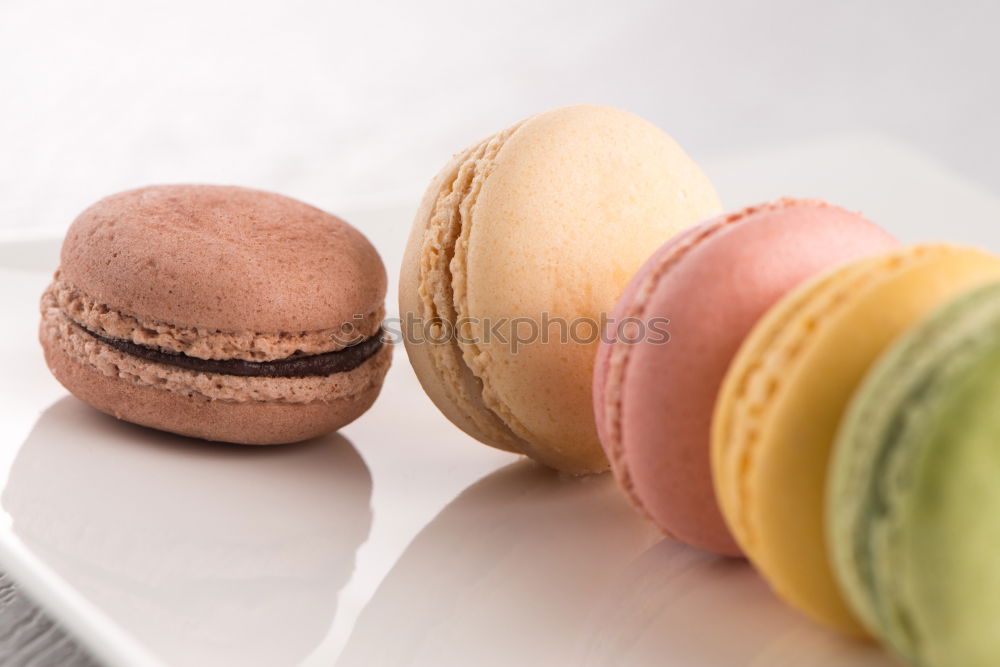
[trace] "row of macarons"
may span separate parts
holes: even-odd
[[[785,199],[723,214],[703,173],[660,131],[608,110],[572,108],[535,116],[458,154],[430,187],[415,223],[400,282],[400,312],[421,317],[471,321],[463,340],[430,346],[404,337],[411,360],[428,394],[452,421],[485,444],[520,452],[567,473],[595,472],[610,466],[624,493],[664,534],[703,550],[749,558],[781,598],[824,625],[852,636],[878,636],[900,655],[920,665],[993,665],[999,661],[1000,569],[991,563],[1000,528],[992,513],[1000,494],[1000,417],[992,417],[1000,381],[1000,258],[983,250],[938,243],[907,247],[861,215],[820,201]],[[591,345],[538,344],[515,350],[502,341],[487,341],[486,321],[507,316],[574,321],[606,312],[606,336]],[[621,322],[667,323],[667,337],[622,336]],[[623,258],[645,260],[621,272]],[[608,166],[601,155],[626,156]]]
[[[399,308],[408,358],[424,390],[446,417],[475,439],[575,475],[612,469],[626,496],[667,535],[698,548],[732,556],[747,555],[784,599],[826,625],[854,635],[873,634],[916,663],[938,666],[994,664],[1000,655],[991,600],[1000,598],[1000,569],[989,565],[998,530],[990,527],[994,329],[1000,318],[1000,260],[985,251],[944,245],[906,247],[862,216],[819,201],[786,199],[725,214],[709,179],[668,135],[635,115],[604,107],[575,105],[532,116],[457,153],[432,181],[414,219],[400,272]],[[280,195],[233,186],[151,186],[107,197],[80,214],[64,240],[59,271],[43,297],[40,337],[52,374],[76,396],[106,413],[143,425],[208,440],[255,444],[290,443],[334,430],[361,416],[377,398],[392,355],[382,333],[387,275],[377,251],[363,235],[337,217]],[[607,331],[596,338],[518,337],[515,326],[524,323],[601,324]],[[657,337],[624,337],[620,322],[664,324]]]
[[[930,244],[895,248],[821,269],[757,312],[762,302],[740,297],[743,307],[702,329],[698,319],[677,321],[678,335],[661,349],[638,345],[604,344],[599,352],[593,399],[600,435],[619,483],[634,504],[669,536],[709,551],[747,556],[780,597],[825,626],[851,636],[880,638],[899,655],[919,665],[990,665],[1000,658],[998,569],[992,558],[1000,531],[996,515],[1000,490],[1000,257],[975,248]],[[710,233],[684,251],[682,239],[667,245],[653,266],[672,256],[675,266],[654,277],[640,308],[667,306],[669,313],[703,314],[726,303],[728,290],[773,291],[773,266],[762,279],[757,259],[731,257],[729,267],[742,282],[700,291],[709,305],[670,304],[671,297],[692,288],[672,283],[729,243],[741,243],[740,233],[713,231],[725,217],[695,228]],[[868,224],[859,219],[845,225],[844,211],[791,202],[745,212],[743,235],[799,219],[800,207],[814,208],[814,222],[835,220],[846,236]],[[800,254],[810,242],[785,233]],[[692,339],[680,333],[687,321]]]

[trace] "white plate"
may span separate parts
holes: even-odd
[[[339,435],[282,448],[243,448],[192,441],[115,421],[68,397],[47,373],[36,341],[37,301],[56,263],[56,241],[0,244],[0,333],[3,345],[0,564],[50,613],[102,660],[117,665],[465,665],[777,665],[812,666],[893,664],[878,648],[841,639],[810,623],[777,601],[746,563],[709,556],[662,539],[624,503],[608,477],[568,480],[471,441],[442,418],[420,391],[401,349],[374,410]],[[905,238],[939,237],[997,245],[984,235],[1000,210],[997,200],[921,158],[880,138],[855,137],[715,163],[708,170],[733,205],[781,194],[822,195],[866,211]],[[397,266],[411,211],[362,211],[349,216],[381,249],[391,272]]]

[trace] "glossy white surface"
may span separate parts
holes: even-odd
[[[196,442],[118,422],[69,398],[47,373],[36,342],[37,300],[56,262],[56,241],[0,244],[0,330],[5,351],[0,401],[4,446],[0,451],[0,565],[103,660],[113,664],[418,666],[519,665],[877,666],[894,664],[876,647],[840,640],[780,604],[745,563],[706,555],[664,540],[628,508],[607,476],[569,480],[473,442],[443,419],[419,390],[402,350],[398,350],[382,396],[372,411],[339,435],[283,448],[245,448]],[[878,137],[856,135],[706,165],[731,207],[782,194],[819,195],[867,213],[905,239],[944,238],[997,246],[990,223],[1000,215],[998,200],[913,152]],[[382,250],[393,283],[412,209],[345,212]]]

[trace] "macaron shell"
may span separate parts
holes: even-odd
[[[750,522],[743,514],[747,511],[746,492],[746,471],[751,462],[753,430],[749,425],[756,415],[761,413],[778,385],[778,380],[761,372],[765,359],[778,357],[783,335],[787,334],[797,321],[808,321],[810,310],[821,313],[837,301],[838,288],[852,288],[861,283],[855,276],[864,272],[867,263],[863,260],[836,268],[809,281],[785,295],[754,327],[741,345],[727,372],[720,390],[713,416],[711,458],[716,496],[732,534],[744,548],[751,542]],[[775,360],[770,363],[771,370],[780,373],[780,361]]]
[[[1000,663],[1000,569],[995,565],[1000,533],[997,511],[1000,506],[1000,448],[996,447],[1000,426],[1000,347],[994,345],[960,373],[935,410],[934,426],[924,431],[927,442],[913,464],[912,500],[900,499],[906,509],[898,521],[898,539],[880,560],[879,593],[892,612],[885,636],[893,647],[916,663],[930,667],[992,667]]]
[[[721,516],[712,482],[710,459],[710,425],[715,401],[728,365],[748,331],[764,312],[788,290],[827,267],[893,248],[899,243],[878,227],[858,215],[821,202],[787,199],[749,208],[702,223],[669,243],[649,261],[634,283],[650,283],[626,292],[615,311],[616,322],[631,316],[648,323],[655,317],[669,317],[669,342],[658,344],[617,344],[610,357],[621,357],[607,382],[605,419],[613,428],[605,428],[603,441],[624,490],[666,534],[705,550],[734,556],[742,553]]]
[[[1000,505],[996,479],[1000,462],[995,444],[1000,428],[996,406],[1000,393],[1000,284],[995,283],[964,294],[933,313],[896,342],[871,369],[851,403],[839,430],[829,475],[827,527],[835,572],[848,600],[869,629],[909,660],[928,665],[993,665],[1000,655],[1000,643],[994,630],[1000,615],[1000,582],[993,561],[1000,534],[993,509]]]
[[[848,634],[865,633],[842,597],[830,566],[824,527],[826,476],[835,433],[848,402],[870,365],[895,338],[943,302],[965,290],[1000,277],[1000,258],[979,250],[937,245],[911,248],[852,264],[805,286],[783,299],[758,323],[734,361],[724,385],[715,420],[714,467],[726,517],[748,556],[783,598],[818,621]]]
[[[443,317],[450,314],[437,311],[448,308],[454,317],[450,282],[445,275],[435,280],[424,280],[427,274],[435,270],[446,272],[448,259],[437,255],[447,255],[447,248],[436,248],[429,254],[426,247],[434,242],[427,237],[437,215],[457,216],[457,199],[460,193],[460,174],[474,170],[475,164],[494,135],[455,155],[435,177],[426,192],[414,220],[401,268],[399,287],[399,304],[404,334],[403,339],[409,360],[424,391],[434,404],[451,422],[476,439],[493,447],[510,452],[524,453],[525,445],[481,400],[482,385],[464,363],[461,350],[456,341],[450,340],[428,345],[423,336],[430,330],[423,320],[429,316]],[[419,323],[406,321],[407,315],[422,319]],[[442,259],[445,264],[438,270],[434,264]]]
[[[464,348],[466,362],[483,382],[483,399],[518,435],[535,446],[535,457],[557,468],[584,472],[605,469],[608,465],[596,434],[590,391],[601,313],[608,313],[638,266],[667,238],[721,208],[711,186],[698,169],[671,139],[646,121],[615,109],[576,106],[534,117],[512,134],[497,154],[470,210],[472,219],[454,258],[457,316],[504,318],[561,318],[569,327],[580,321],[580,342],[532,343],[515,352],[496,340]]]
[[[386,271],[375,249],[361,233],[337,217],[306,204],[280,195],[240,187],[205,185],[156,185],[111,195],[89,207],[72,223],[62,247],[60,272],[63,278],[94,300],[137,317],[176,325],[228,331],[297,332],[338,327],[384,307]]]
[[[690,243],[693,238],[706,233],[704,223],[689,228],[678,234],[659,247],[641,267],[629,282],[616,303],[611,315],[611,319],[605,329],[604,340],[610,343],[600,345],[595,360],[593,387],[594,415],[599,437],[609,458],[613,457],[612,449],[619,449],[620,439],[616,436],[611,439],[608,429],[609,414],[616,413],[619,397],[607,397],[607,388],[612,368],[612,359],[617,337],[617,323],[629,316],[632,311],[636,309],[636,295],[644,287],[655,270],[665,264],[676,254],[678,247]]]
[[[423,385],[448,418],[479,440],[506,449],[516,449],[551,467],[573,473],[602,471],[608,466],[597,436],[591,404],[591,383],[600,323],[636,269],[669,236],[722,208],[709,182],[687,155],[661,130],[630,113],[599,106],[565,107],[534,116],[472,148],[463,164],[446,168],[456,175],[435,179],[414,225],[400,283],[400,312],[466,322],[458,346],[407,344],[407,349]],[[526,330],[512,319],[541,329],[544,322],[551,322],[549,341],[512,346],[513,333]],[[574,325],[577,340],[559,340]]]

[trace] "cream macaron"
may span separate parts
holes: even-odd
[[[709,181],[687,154],[663,131],[631,113],[600,106],[570,106],[535,115],[477,143],[455,156],[434,178],[416,215],[400,277],[400,309],[407,353],[424,390],[449,419],[477,440],[500,449],[518,452],[565,472],[580,473],[606,470],[609,465],[599,442],[590,397],[595,353],[607,317],[629,279],[649,255],[666,240],[692,224],[721,211],[721,205]]]

